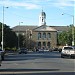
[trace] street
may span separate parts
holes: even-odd
[[[28,54],[17,54],[19,53],[15,54],[8,54],[5,56],[5,60],[1,62],[3,63],[2,64],[0,68],[0,75],[38,75],[36,74],[41,75],[66,75],[66,74],[70,75],[74,75],[75,73],[75,59],[65,58],[61,58],[60,55],[62,53],[56,52],[46,52],[42,53],[36,52],[28,52]]]

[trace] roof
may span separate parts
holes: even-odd
[[[57,30],[51,27],[44,25],[38,27],[32,30],[36,31],[57,31]]]
[[[42,10],[41,14],[39,15],[43,16],[46,16],[46,13]]]
[[[13,27],[12,30],[15,31],[26,31],[28,29],[32,30],[38,26],[18,26],[20,25]]]
[[[41,28],[42,31],[46,30],[57,31],[55,30],[60,31],[68,31],[69,27],[67,26],[46,26],[46,28],[45,28],[42,26],[29,26],[23,25],[25,26],[18,26],[20,25],[13,27],[12,30],[15,31],[26,31],[27,29],[34,30],[40,30]]]
[[[54,28],[58,31],[68,31],[69,30],[69,26],[49,26]]]

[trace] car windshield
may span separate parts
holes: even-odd
[[[69,50],[74,48],[71,47],[64,47],[65,51],[67,48]]]

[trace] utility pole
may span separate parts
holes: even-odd
[[[3,40],[4,34],[4,8],[8,8],[9,7],[4,7],[3,5],[3,11],[2,9],[3,14],[3,18],[2,29],[2,43],[1,41],[2,46],[2,50],[5,50],[3,49],[4,47],[4,38]]]

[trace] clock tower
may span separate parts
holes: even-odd
[[[46,25],[46,15],[44,11],[43,13],[43,9],[39,16],[39,26]]]

